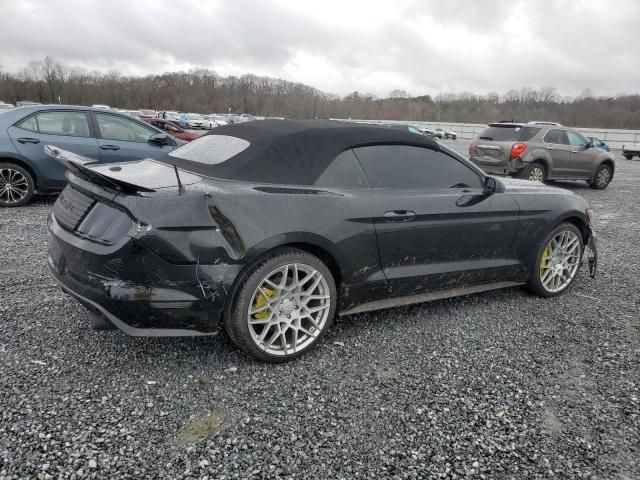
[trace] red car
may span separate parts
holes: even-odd
[[[156,114],[155,110],[145,109],[140,109],[138,110],[144,114],[138,118],[140,118],[144,120],[156,118]]]
[[[203,133],[198,133],[187,131],[176,125],[170,121],[164,119],[156,118],[150,119],[143,119],[152,125],[165,131],[169,134],[173,136],[182,140],[189,141],[193,140],[201,136]]]

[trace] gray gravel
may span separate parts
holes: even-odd
[[[53,200],[41,199],[23,209],[0,209],[0,478],[332,478],[640,478],[640,162],[620,160],[615,180],[605,192],[593,191],[576,182],[563,185],[588,198],[597,213],[602,269],[594,281],[583,271],[572,291],[558,299],[540,300],[518,288],[340,319],[319,347],[296,362],[278,366],[258,363],[234,350],[224,337],[185,339],[138,339],[115,332],[91,332],[81,307],[58,289],[46,271],[47,218]],[[454,146],[464,152],[467,143],[455,141]]]

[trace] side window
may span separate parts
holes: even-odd
[[[566,134],[568,138],[570,145],[575,146],[582,147],[586,147],[586,146],[588,142],[584,137],[576,132],[572,131],[566,131]]]
[[[477,188],[481,188],[481,180],[479,175],[460,161],[442,152],[426,148],[402,145],[380,145],[374,146],[355,148],[356,155],[361,162],[371,185],[375,188],[407,189]]]
[[[36,118],[36,116],[34,115],[22,121],[21,123],[17,124],[17,128],[18,127],[22,129],[34,132],[38,132],[38,128]]]
[[[314,184],[315,186],[345,188],[368,188],[368,184],[352,150],[347,150],[338,155],[318,178]]]
[[[83,137],[90,137],[89,127],[87,117],[84,112],[75,112],[52,111],[40,113],[25,120],[17,126],[18,127],[43,134]]]
[[[558,129],[551,129],[545,134],[544,139],[544,143],[557,144],[567,144],[567,142],[563,131]]]
[[[148,141],[150,137],[157,132],[133,120],[115,115],[96,113],[96,118],[100,134],[103,139],[144,143]]]
[[[530,140],[541,130],[540,128],[532,127],[523,127],[521,131],[520,135],[517,139],[522,142],[526,142]]]

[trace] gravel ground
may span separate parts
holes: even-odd
[[[297,362],[277,366],[258,363],[234,350],[224,337],[181,339],[130,338],[118,332],[91,332],[82,308],[56,286],[44,267],[47,242],[46,219],[54,200],[43,198],[20,210],[0,209],[0,479],[27,478],[428,478],[640,478],[640,162],[620,159],[616,178],[605,192],[593,191],[578,183],[562,184],[589,199],[596,213],[601,259],[599,276],[591,281],[584,268],[570,293],[551,301],[535,298],[518,288],[339,319],[320,346]],[[464,153],[466,142],[447,142]]]

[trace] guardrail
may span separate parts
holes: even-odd
[[[332,118],[331,120],[348,121],[360,123],[401,123],[428,127],[432,129],[441,128],[444,130],[451,130],[456,132],[458,139],[469,140],[477,138],[481,131],[488,126],[484,124],[444,123],[417,121],[377,120],[347,119]],[[598,138],[606,143],[612,148],[617,149],[621,149],[624,144],[640,143],[640,130],[627,130],[611,129],[591,128],[571,127],[580,132],[586,136]]]

